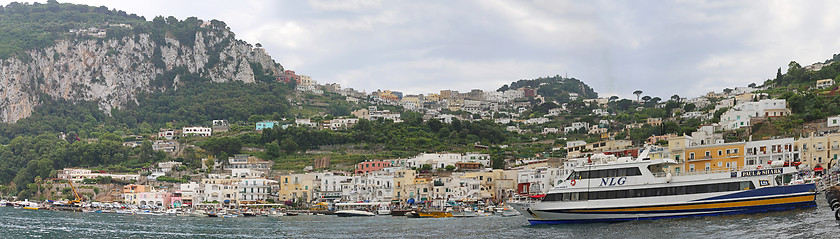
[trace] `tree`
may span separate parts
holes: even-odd
[[[619,99],[619,97],[614,95],[609,97],[609,102],[613,102]]]
[[[671,97],[670,99],[675,102],[678,103],[680,103],[680,96],[676,94],[672,96]]]
[[[652,102],[654,105],[657,104],[661,101],[661,98],[659,97],[654,97],[649,101]]]
[[[652,99],[650,96],[645,96],[640,99],[642,100],[646,103]]]
[[[692,103],[690,103],[685,105],[684,104],[684,109],[686,112],[690,112],[695,110],[696,109],[696,105]]]
[[[290,138],[285,138],[280,142],[280,146],[288,155],[297,151],[299,147],[297,143],[293,140]]]
[[[636,95],[637,95],[637,103],[639,100],[639,96],[644,92],[640,90],[637,90],[632,93]]]

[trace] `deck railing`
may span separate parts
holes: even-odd
[[[707,170],[701,170],[692,172],[684,171],[673,173],[672,172],[672,176],[677,176],[698,175],[711,174],[722,173],[742,171],[760,170],[754,166],[743,166],[735,168],[727,168],[705,171]],[[667,172],[661,172],[652,174],[656,177],[663,177],[667,176]],[[768,169],[766,168],[760,168],[763,169]]]

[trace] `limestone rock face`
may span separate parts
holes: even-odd
[[[284,67],[277,63],[261,48],[255,48],[244,42],[235,39],[229,31],[198,31],[193,44],[184,44],[173,38],[167,37],[164,44],[156,44],[148,34],[131,35],[120,39],[108,39],[64,40],[56,41],[55,45],[47,48],[28,51],[28,57],[12,57],[0,61],[0,119],[4,122],[13,122],[31,115],[34,109],[41,101],[40,97],[45,96],[64,99],[74,102],[81,101],[96,101],[102,110],[109,112],[113,108],[117,108],[129,101],[134,101],[139,93],[168,90],[175,90],[179,87],[189,87],[188,83],[179,86],[180,74],[169,80],[159,80],[164,74],[171,71],[201,76],[215,82],[238,81],[249,83],[256,81],[251,63],[259,63],[267,74],[279,76]]]

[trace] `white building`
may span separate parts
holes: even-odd
[[[798,148],[795,147],[795,142],[794,138],[784,138],[780,139],[776,139],[755,141],[748,141],[745,145],[745,162],[747,166],[760,166],[768,167],[768,162],[775,161],[793,161],[799,159],[799,153]]]
[[[373,173],[371,174],[357,175],[352,178],[352,183],[350,186],[351,189],[348,198],[351,201],[363,201],[388,202],[392,200],[394,192],[394,179],[392,174],[380,173]]]
[[[556,128],[550,127],[545,127],[547,128],[543,128],[542,133],[543,134],[557,133],[560,131]]]
[[[184,136],[195,135],[201,136],[208,137],[212,135],[212,129],[207,127],[185,127],[182,129],[182,133]]]
[[[543,124],[549,122],[549,120],[548,118],[540,117],[538,118],[531,118],[524,121],[524,122],[526,125],[535,124]]]
[[[243,201],[249,201],[254,202],[261,201],[265,201],[270,198],[271,194],[271,184],[276,184],[276,181],[270,180],[263,178],[251,178],[247,179],[243,179],[239,181],[239,189],[241,189],[241,193],[239,195],[240,202]]]
[[[827,126],[830,127],[836,127],[840,126],[840,116],[832,116],[827,118]]]
[[[569,133],[573,131],[576,131],[580,129],[588,129],[589,127],[589,123],[585,122],[573,122],[572,125],[564,128],[564,133],[568,134]]]
[[[412,168],[420,168],[422,165],[427,164],[431,165],[433,169],[444,168],[450,165],[455,167],[455,163],[460,162],[462,158],[461,154],[448,153],[444,154],[434,154],[424,153],[415,157],[406,160],[407,167]]]
[[[726,130],[732,130],[744,127],[750,127],[750,119],[754,117],[778,117],[790,115],[790,110],[786,108],[786,103],[784,99],[774,99],[772,100],[763,100],[756,102],[747,102],[738,104],[734,106],[722,115],[721,116],[720,122]]]
[[[527,183],[529,184],[529,194],[545,194],[559,182],[556,180],[562,180],[561,176],[564,176],[564,172],[559,168],[539,167],[540,168],[528,169],[522,169],[518,171],[518,184]]]
[[[835,83],[836,82],[832,79],[825,79],[821,80],[818,80],[816,83],[816,88],[819,89],[826,89],[834,85]]]

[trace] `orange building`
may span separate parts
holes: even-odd
[[[356,168],[354,172],[357,174],[369,173],[370,172],[377,171],[383,168],[390,167],[391,163],[387,161],[366,161],[364,162],[358,163],[355,168]]]
[[[731,143],[717,144],[711,145],[691,146],[686,148],[685,151],[686,158],[684,167],[687,172],[706,171],[728,170],[735,169],[745,165],[744,161],[745,149],[745,142],[735,142]]]

